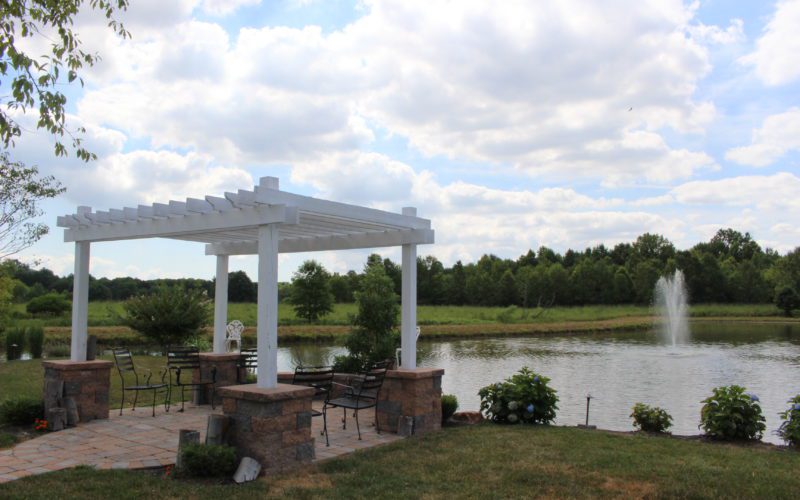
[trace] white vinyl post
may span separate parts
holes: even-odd
[[[73,284],[72,311],[71,352],[71,361],[86,361],[87,353],[88,323],[88,299],[89,279],[90,241],[77,241],[75,245],[75,254]]]
[[[402,249],[402,273],[401,316],[401,366],[405,369],[416,369],[416,340],[417,312],[416,308],[417,302],[417,244],[403,244]],[[416,216],[416,208],[410,207],[405,207],[401,210],[403,215]]]
[[[257,315],[257,351],[258,361],[257,388],[273,388],[277,386],[277,344],[278,302],[278,228],[276,224],[259,225],[258,232],[258,276]]]
[[[227,352],[225,343],[226,337],[227,314],[228,302],[228,255],[217,255],[216,260],[216,274],[214,306],[214,322],[213,353],[220,354]]]

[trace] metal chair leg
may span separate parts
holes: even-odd
[[[157,389],[153,389],[153,393],[152,410],[152,416],[155,417],[155,406]]]
[[[165,412],[169,412],[171,405],[171,384],[167,386],[167,388],[165,400]]]
[[[343,417],[342,421],[343,423],[343,430],[346,430],[346,416],[347,416],[346,412],[346,408],[343,408]]]
[[[124,404],[124,399],[125,401],[124,395],[125,397],[125,391],[123,387],[122,394],[120,409],[120,416],[122,416]]]
[[[360,429],[358,416],[358,412],[356,409],[355,413],[355,417],[357,428],[358,435],[358,439],[361,440],[362,438],[360,433]]]
[[[178,411],[180,412],[184,412],[185,410],[185,386],[182,385],[181,388],[181,410]]]
[[[135,395],[133,404],[132,411],[135,411],[136,406],[138,399],[139,390],[135,390],[134,392],[134,396]]]
[[[328,431],[327,428],[326,407],[323,407],[323,431],[325,435],[326,439],[326,446],[328,447],[330,446],[329,441]]]
[[[377,433],[380,434],[380,430],[378,416],[377,405],[376,403],[375,410],[375,424]]]

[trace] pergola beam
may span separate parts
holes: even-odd
[[[383,247],[411,244],[430,244],[434,242],[434,231],[430,229],[412,229],[408,230],[353,234],[337,236],[284,239],[279,242],[279,253],[289,253]],[[212,243],[206,245],[205,255],[253,255],[258,253],[258,243],[254,241],[240,241],[236,242]]]
[[[296,209],[282,205],[261,205],[243,208],[236,211],[191,214],[175,217],[176,213],[171,213],[169,209],[185,210],[185,206],[154,204],[154,215],[169,217],[162,219],[142,220],[135,223],[106,224],[97,226],[70,228],[65,231],[65,241],[100,241],[119,240],[152,237],[167,237],[207,232],[277,223],[297,224],[298,218]]]

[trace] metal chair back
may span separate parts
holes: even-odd
[[[363,379],[360,385],[358,397],[361,399],[376,399],[381,388],[389,365],[389,361],[382,361],[373,364],[372,366],[363,373]]]
[[[168,349],[167,364],[170,369],[194,369],[200,367],[200,362],[199,351],[196,347],[186,346],[170,346]]]
[[[125,387],[125,373],[133,373],[136,381],[136,385],[138,385],[138,374],[136,371],[130,351],[126,348],[113,348],[112,351],[117,369],[121,379],[123,388]]]
[[[248,348],[240,350],[240,357],[238,363],[238,367],[237,380],[241,383],[246,381],[248,373],[255,372],[258,366],[257,348]]]
[[[318,366],[308,367],[298,366],[295,370],[292,383],[294,385],[302,385],[315,388],[317,395],[325,394],[329,394],[333,383],[334,371],[332,367],[328,366]]]

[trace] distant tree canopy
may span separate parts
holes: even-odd
[[[659,277],[679,269],[683,270],[692,303],[722,302],[743,303],[765,303],[775,301],[780,289],[800,290],[800,247],[783,256],[770,249],[762,249],[749,234],[722,228],[711,240],[680,251],[662,235],[644,234],[631,243],[620,243],[612,247],[601,245],[581,251],[569,250],[561,254],[547,247],[527,251],[517,259],[503,259],[493,255],[484,255],[476,262],[466,264],[460,261],[447,268],[434,256],[419,257],[417,261],[418,304],[430,304],[534,307],[556,305],[651,303],[655,283]],[[14,301],[23,302],[52,290],[69,295],[72,290],[72,276],[60,277],[46,269],[34,269],[15,260],[7,260],[0,267],[0,273],[11,279]],[[320,281],[337,302],[354,302],[368,268],[380,267],[396,295],[400,295],[402,270],[399,264],[373,253],[368,258],[364,271],[328,274],[320,264]],[[213,295],[214,281],[193,279],[147,281],[127,277],[111,279],[90,279],[90,300],[124,300],[132,296],[146,294],[165,284],[203,290]],[[229,296],[231,301],[256,302],[257,287],[242,270],[229,274]],[[281,284],[281,297],[291,297],[294,290],[290,284]]]
[[[313,260],[309,260],[304,262],[294,274],[292,281],[292,286],[288,301],[293,305],[297,316],[305,319],[310,323],[333,311],[334,298],[330,288],[330,275],[321,264]]]

